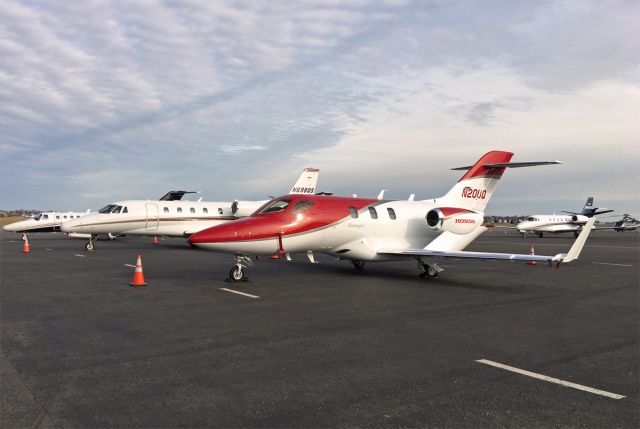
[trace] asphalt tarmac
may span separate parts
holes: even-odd
[[[262,260],[249,270],[250,283],[225,282],[233,258],[191,248],[180,239],[166,239],[154,246],[149,238],[125,237],[112,242],[98,241],[95,252],[82,251],[84,242],[56,234],[32,234],[30,254],[23,254],[20,235],[0,232],[1,424],[5,428],[76,427],[363,427],[640,427],[640,394],[639,363],[640,323],[639,233],[592,232],[580,259],[559,269],[498,261],[442,260],[445,270],[437,280],[418,278],[415,262],[369,264],[358,274],[349,263],[319,256],[320,264],[310,264],[305,255],[294,256],[294,262]],[[525,238],[496,231],[482,236],[468,250],[528,252],[533,243],[537,254],[565,253],[573,241],[571,236]],[[137,255],[141,255],[147,287],[130,288]]]

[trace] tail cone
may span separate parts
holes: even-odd
[[[139,255],[138,254],[137,261],[134,276],[134,278],[132,283],[130,283],[130,286],[147,286],[147,283],[145,283],[141,260],[141,256]]]

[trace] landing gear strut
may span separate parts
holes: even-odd
[[[444,270],[435,263],[430,264],[425,262],[421,259],[417,257],[418,265],[418,271],[420,277],[426,277],[435,279],[439,277],[439,273]]]
[[[244,268],[248,266],[252,266],[253,264],[252,260],[248,256],[242,255],[235,255],[235,265],[231,269],[229,273],[229,281],[234,282],[248,281],[248,278],[244,274]]]
[[[94,240],[97,240],[97,235],[91,235],[89,240],[85,245],[84,249],[87,251],[95,251]]]

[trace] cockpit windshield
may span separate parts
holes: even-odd
[[[108,205],[102,208],[97,212],[101,213],[109,213],[114,209],[115,205]]]
[[[533,221],[536,219],[533,217],[529,217],[525,220],[529,221]]]
[[[292,209],[292,214],[298,214],[303,212],[309,209],[313,206],[313,202],[305,200],[300,200],[295,203],[295,204]]]
[[[119,213],[122,211],[123,207],[119,205],[115,205],[111,204],[104,207],[99,210],[99,213],[107,214],[108,213]],[[126,211],[127,210],[123,211],[126,212]]]
[[[291,199],[279,199],[281,200],[276,200],[268,204],[262,209],[257,214],[263,214],[279,212],[284,211],[292,201]]]
[[[33,220],[38,221],[40,220],[43,214],[42,213],[38,213],[40,214],[37,214],[33,216]]]

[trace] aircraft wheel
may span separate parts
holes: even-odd
[[[539,238],[543,238],[543,233],[541,232],[539,232],[538,235]]]
[[[85,250],[89,251],[93,251],[95,250],[94,243],[91,241],[90,241],[84,246]]]
[[[439,274],[439,273],[435,266],[429,265],[427,267],[426,274],[429,278],[433,278],[434,279],[438,278]]]
[[[574,238],[577,238],[579,236],[579,232],[575,231],[574,232]]]
[[[361,260],[352,260],[352,263],[355,269],[358,270],[363,270],[365,265],[365,261]]]
[[[229,279],[233,282],[239,282],[243,280],[244,276],[243,269],[242,271],[242,266],[236,265],[234,265],[230,271],[229,274]]]

